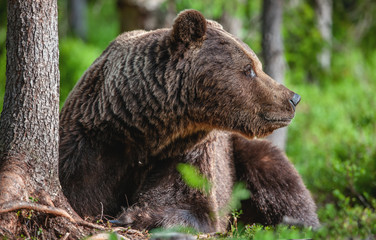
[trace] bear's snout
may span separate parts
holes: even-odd
[[[289,100],[294,110],[295,110],[295,108],[300,101],[301,100],[301,96],[295,93],[294,93],[293,97]]]

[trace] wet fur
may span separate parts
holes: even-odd
[[[274,129],[287,125],[294,115],[294,110],[289,101],[294,93],[274,81],[262,71],[261,64],[249,47],[223,30],[218,23],[207,21],[197,11],[185,11],[178,16],[172,29],[162,29],[150,32],[136,31],[122,34],[110,45],[85,73],[67,99],[60,116],[60,178],[63,190],[73,207],[81,216],[98,216],[103,210],[106,215],[116,216],[124,208],[118,219],[120,223],[141,229],[179,225],[191,226],[203,232],[221,231],[226,229],[228,216],[218,214],[222,209],[226,209],[234,181],[245,181],[253,196],[243,204],[244,213],[243,218],[247,223],[279,224],[285,215],[299,220],[307,225],[318,226],[314,203],[302,180],[284,154],[264,140],[248,140],[233,132],[249,137],[269,135]],[[177,172],[176,165],[181,162],[195,165],[214,185],[209,195],[188,187]],[[249,63],[257,74],[256,78],[250,79],[243,70]]]

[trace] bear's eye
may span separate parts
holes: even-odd
[[[248,64],[245,68],[245,72],[244,70],[245,75],[252,78],[256,77],[256,73],[255,73],[253,68],[252,65]]]

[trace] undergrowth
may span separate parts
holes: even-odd
[[[376,100],[374,94],[376,90],[376,72],[372,70],[376,63],[376,54],[374,53],[366,57],[359,50],[353,49],[347,49],[333,54],[332,72],[328,73],[315,83],[299,82],[293,72],[289,72],[287,79],[290,88],[302,95],[302,100],[298,107],[296,116],[290,127],[287,148],[287,154],[302,176],[307,186],[312,193],[318,205],[318,212],[322,227],[319,231],[314,233],[326,239],[339,239],[352,237],[362,239],[368,238],[376,235],[376,216],[375,212],[376,190],[376,150],[374,141],[376,134]]]

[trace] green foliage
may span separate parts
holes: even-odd
[[[255,240],[259,240],[280,239],[314,239],[312,230],[309,228],[303,228],[292,227],[281,225],[280,225],[276,227],[265,227],[264,229],[260,230],[260,226],[259,228],[256,224],[256,231],[253,238]]]
[[[279,225],[275,227],[268,226],[264,226],[259,224],[253,224],[251,225],[247,225],[244,227],[240,227],[235,231],[230,233],[225,239],[240,239],[263,240],[287,239],[315,239],[315,235],[317,233],[310,228],[300,228],[292,226]],[[316,238],[319,239],[321,238]]]
[[[38,236],[42,236],[43,232],[43,228],[38,228],[37,235]]]
[[[319,210],[319,215],[324,226],[316,232],[317,239],[338,239],[339,236],[358,239],[370,239],[376,235],[376,215],[374,212],[376,205],[376,199],[372,200],[370,208],[364,207],[357,204],[357,200],[353,198],[347,197],[342,194],[337,190],[333,192],[338,198],[336,205],[331,203],[327,204]]]
[[[241,210],[234,210],[231,212],[232,222],[230,226],[230,231],[232,236],[234,236],[238,234],[239,230],[238,226],[240,226],[242,226],[242,223],[241,223],[238,225],[238,221],[239,217],[243,214],[243,211]]]
[[[186,9],[195,9],[203,13],[207,16],[213,19],[217,19],[220,18],[224,11],[224,9],[228,9],[232,12],[232,9],[236,9],[236,5],[237,1],[215,0],[209,0],[203,1],[193,0],[195,1],[189,0],[177,0],[176,3],[176,7],[178,12],[183,10]],[[226,6],[231,8],[225,8]],[[212,6],[208,8],[207,6]]]
[[[31,197],[30,195],[29,200],[33,203],[35,203],[39,201],[39,199],[37,198]]]
[[[118,240],[119,239],[116,233],[114,232],[113,232],[109,234],[109,238],[107,239],[112,240]]]
[[[93,45],[103,50],[119,33],[120,29],[120,24],[118,20],[117,4],[117,0],[95,0],[91,1],[87,1],[86,17],[87,27],[87,36],[86,43]],[[68,1],[62,0],[58,0],[59,28],[59,35],[62,37],[59,39],[69,38],[73,37],[69,28],[68,19]]]
[[[318,62],[317,55],[324,46],[325,44],[322,40],[320,33],[316,26],[316,18],[314,10],[309,1],[302,1],[294,7],[284,7],[283,24],[283,34],[285,49],[284,53],[289,70],[294,72],[297,76],[296,78],[292,78],[291,81],[296,81],[295,84],[306,80],[311,81],[321,81],[322,79],[323,71]]]
[[[108,45],[119,33],[119,24],[115,0],[100,0],[96,1],[89,1],[87,13],[88,15],[88,32],[87,43],[79,39],[67,36],[60,39],[60,76],[61,81],[60,96],[60,106],[62,106],[66,98],[71,90],[86,70]],[[66,13],[59,15],[59,22],[62,27],[60,27],[60,32],[67,32],[66,28],[67,26],[67,12],[66,2],[62,1],[59,1],[59,12]]]
[[[198,232],[194,228],[181,226],[177,226],[166,229],[164,228],[156,228],[151,230],[150,232],[152,235],[155,234],[173,233],[175,232],[191,234],[197,234]]]
[[[177,170],[178,170],[182,177],[182,178],[187,185],[191,187],[202,191],[207,194],[208,194],[211,188],[211,185],[207,178],[201,174],[197,168],[191,165],[187,164],[179,163],[177,166]]]
[[[375,39],[374,34],[376,30],[376,3],[372,0],[359,0],[357,1],[333,1],[333,6],[335,14],[333,16],[333,30],[334,34],[339,42],[344,39],[347,41],[351,41],[358,48],[362,50],[363,54],[367,57],[371,54],[372,55],[373,51],[369,51],[370,49],[374,49],[375,43]]]
[[[229,209],[235,211],[238,209],[241,209],[241,201],[244,200],[249,199],[251,195],[250,191],[246,188],[245,184],[241,182],[237,183],[236,182],[234,186],[229,204]]]
[[[374,210],[376,187],[375,179],[376,167],[376,151],[375,147],[376,125],[375,121],[376,117],[376,103],[374,93],[376,89],[376,74],[372,67],[376,65],[376,52],[369,53],[366,58],[358,48],[345,48],[333,54],[332,71],[320,85],[302,83],[288,86],[302,96],[302,100],[297,109],[297,115],[289,130],[289,137],[287,153],[303,177],[307,186],[311,191],[316,199],[319,206],[319,217],[324,227],[316,234],[327,239],[336,239],[340,236],[347,237],[351,236],[365,238],[374,232],[376,224]],[[291,84],[296,82],[292,79],[298,77],[299,73],[289,71],[287,79]]]
[[[104,50],[109,44],[120,32],[120,25],[116,4],[117,0],[97,0],[89,2],[88,19],[88,43],[92,44],[100,49]]]
[[[376,85],[373,80],[376,76],[370,68],[375,62],[368,62],[358,56],[358,51],[352,50],[347,52],[337,53],[333,57],[333,65],[342,65],[337,70],[333,67],[333,83],[322,86],[301,84],[292,88],[302,95],[302,101],[297,110],[297,115],[289,130],[289,142],[287,150],[299,170],[306,180],[306,184],[314,191],[330,193],[335,189],[355,197],[365,192],[372,193],[376,192],[376,185],[373,180],[376,169],[376,150],[374,146],[374,137],[376,133],[376,126],[374,121],[376,118],[374,93]],[[327,194],[320,194],[319,200],[323,202],[327,198]],[[374,61],[376,61],[376,54],[374,54]],[[294,77],[291,72],[289,77]]]
[[[60,102],[62,106],[66,98],[71,90],[86,70],[100,54],[101,52],[100,48],[92,45],[86,44],[81,40],[73,38],[65,38],[60,41],[60,77],[61,81],[60,96]]]

